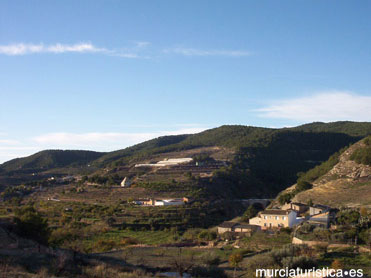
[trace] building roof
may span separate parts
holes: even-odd
[[[330,207],[325,205],[317,204],[316,204],[312,206],[311,207],[319,209],[330,209]]]
[[[290,213],[292,211],[290,210],[285,210],[275,209],[271,209],[269,210],[265,210],[261,212],[261,214],[268,215],[286,215]]]
[[[218,227],[225,228],[230,228],[234,227],[234,226],[239,224],[240,223],[232,222],[223,222],[222,224],[218,225]]]
[[[261,226],[248,224],[243,224],[235,223],[238,224],[234,227],[237,228],[242,228],[246,229],[250,228],[253,229]]]
[[[290,203],[293,205],[300,206],[308,206],[308,205],[301,203],[295,202]]]

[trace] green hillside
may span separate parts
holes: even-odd
[[[129,166],[143,160],[149,160],[156,155],[174,152],[181,152],[185,150],[214,146],[225,147],[235,152],[235,157],[230,165],[215,172],[213,178],[209,180],[199,180],[197,186],[206,186],[208,194],[224,197],[242,196],[247,197],[275,197],[277,193],[296,181],[298,173],[308,170],[328,159],[333,154],[342,148],[357,141],[371,133],[371,123],[336,122],[334,123],[314,123],[292,128],[275,129],[235,125],[223,126],[205,131],[197,134],[180,136],[168,136],[159,138],[122,150],[104,155],[93,163],[100,167],[104,166],[113,169],[122,166]],[[189,186],[184,184],[168,185],[168,190]]]
[[[103,175],[105,179],[118,180],[126,175],[135,176],[148,188],[152,188],[151,181],[157,180],[156,188],[164,188],[168,191],[191,188],[197,192],[199,188],[203,189],[203,196],[211,195],[219,197],[274,197],[282,190],[295,182],[298,173],[306,171],[325,161],[333,154],[343,148],[371,134],[371,123],[345,122],[313,123],[291,128],[276,129],[236,125],[227,125],[207,130],[197,134],[188,135],[166,136],[150,140],[125,149],[107,153],[101,153],[82,151],[46,151],[24,158],[12,160],[1,165],[2,172],[1,176],[6,176],[9,171],[25,174],[35,171],[44,171],[57,168],[91,165],[90,171],[96,171],[95,175]],[[171,181],[162,177],[153,179],[155,172],[151,174],[152,180],[147,180],[148,172],[131,171],[134,164],[146,161],[156,160],[159,156],[166,158],[169,153],[176,157],[182,157],[186,151],[193,150],[202,152],[203,147],[220,147],[228,150],[232,157],[228,157],[229,164],[214,172],[211,178],[192,179],[184,183],[184,173],[173,174]],[[22,176],[23,181],[28,176]],[[18,176],[17,183],[21,180]]]
[[[103,166],[115,161],[119,163],[126,163],[133,158],[141,158],[158,153],[178,151],[200,147],[215,146],[227,147],[237,150],[241,148],[261,148],[280,147],[279,144],[283,142],[282,138],[286,137],[286,143],[290,146],[292,142],[299,147],[303,144],[300,140],[305,140],[309,148],[312,143],[314,149],[319,142],[322,145],[330,144],[331,140],[335,139],[335,151],[344,145],[355,142],[361,138],[371,134],[371,123],[364,122],[360,123],[356,122],[336,122],[332,123],[313,123],[291,128],[285,128],[277,129],[256,127],[237,125],[227,125],[207,130],[197,134],[160,137],[122,150],[108,153],[94,162],[96,165]],[[315,142],[311,141],[314,138]]]
[[[8,161],[4,163],[0,166],[3,171],[30,170],[37,171],[46,170],[54,168],[69,167],[73,167],[83,165],[85,165],[90,162],[97,159],[106,153],[99,152],[78,150],[45,150],[24,158],[19,158]]]

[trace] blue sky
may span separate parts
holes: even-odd
[[[365,1],[198,1],[148,1],[121,1],[117,0],[99,1],[36,1],[28,0],[10,1],[2,0],[0,7],[0,162],[46,149],[86,149],[108,151],[122,148],[160,135],[198,132],[205,129],[226,124],[238,124],[271,127],[292,126],[309,122],[346,120],[371,121],[371,1]]]

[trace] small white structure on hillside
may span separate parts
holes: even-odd
[[[159,200],[155,200],[155,201],[154,205],[157,206],[162,206],[179,205],[183,205],[185,203],[184,200],[185,199],[179,198],[177,199],[169,199]]]
[[[131,186],[131,182],[129,178],[125,177],[122,181],[121,183],[121,187],[130,187]]]
[[[170,159],[165,159],[156,163],[138,164],[135,165],[135,167],[158,167],[173,166],[185,163],[188,163],[194,160],[191,158],[172,158]]]

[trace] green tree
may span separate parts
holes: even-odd
[[[251,218],[255,217],[259,211],[258,206],[254,205],[250,205],[244,213],[242,219],[242,220],[246,222]]]
[[[295,188],[296,193],[297,193],[311,189],[313,186],[312,184],[306,181],[299,180]]]
[[[278,198],[279,203],[282,205],[286,203],[289,203],[294,196],[294,194],[290,193],[284,193],[286,194],[281,194]]]
[[[229,262],[232,267],[234,267],[234,272],[233,277],[237,277],[235,276],[236,274],[236,269],[239,265],[242,262],[243,258],[242,254],[239,252],[235,252],[237,253],[232,253],[229,257]]]
[[[34,207],[30,206],[26,206],[15,211],[15,221],[19,235],[32,239],[42,244],[48,244],[48,240],[50,235],[50,231],[48,227],[47,220],[42,217],[35,209]]]

